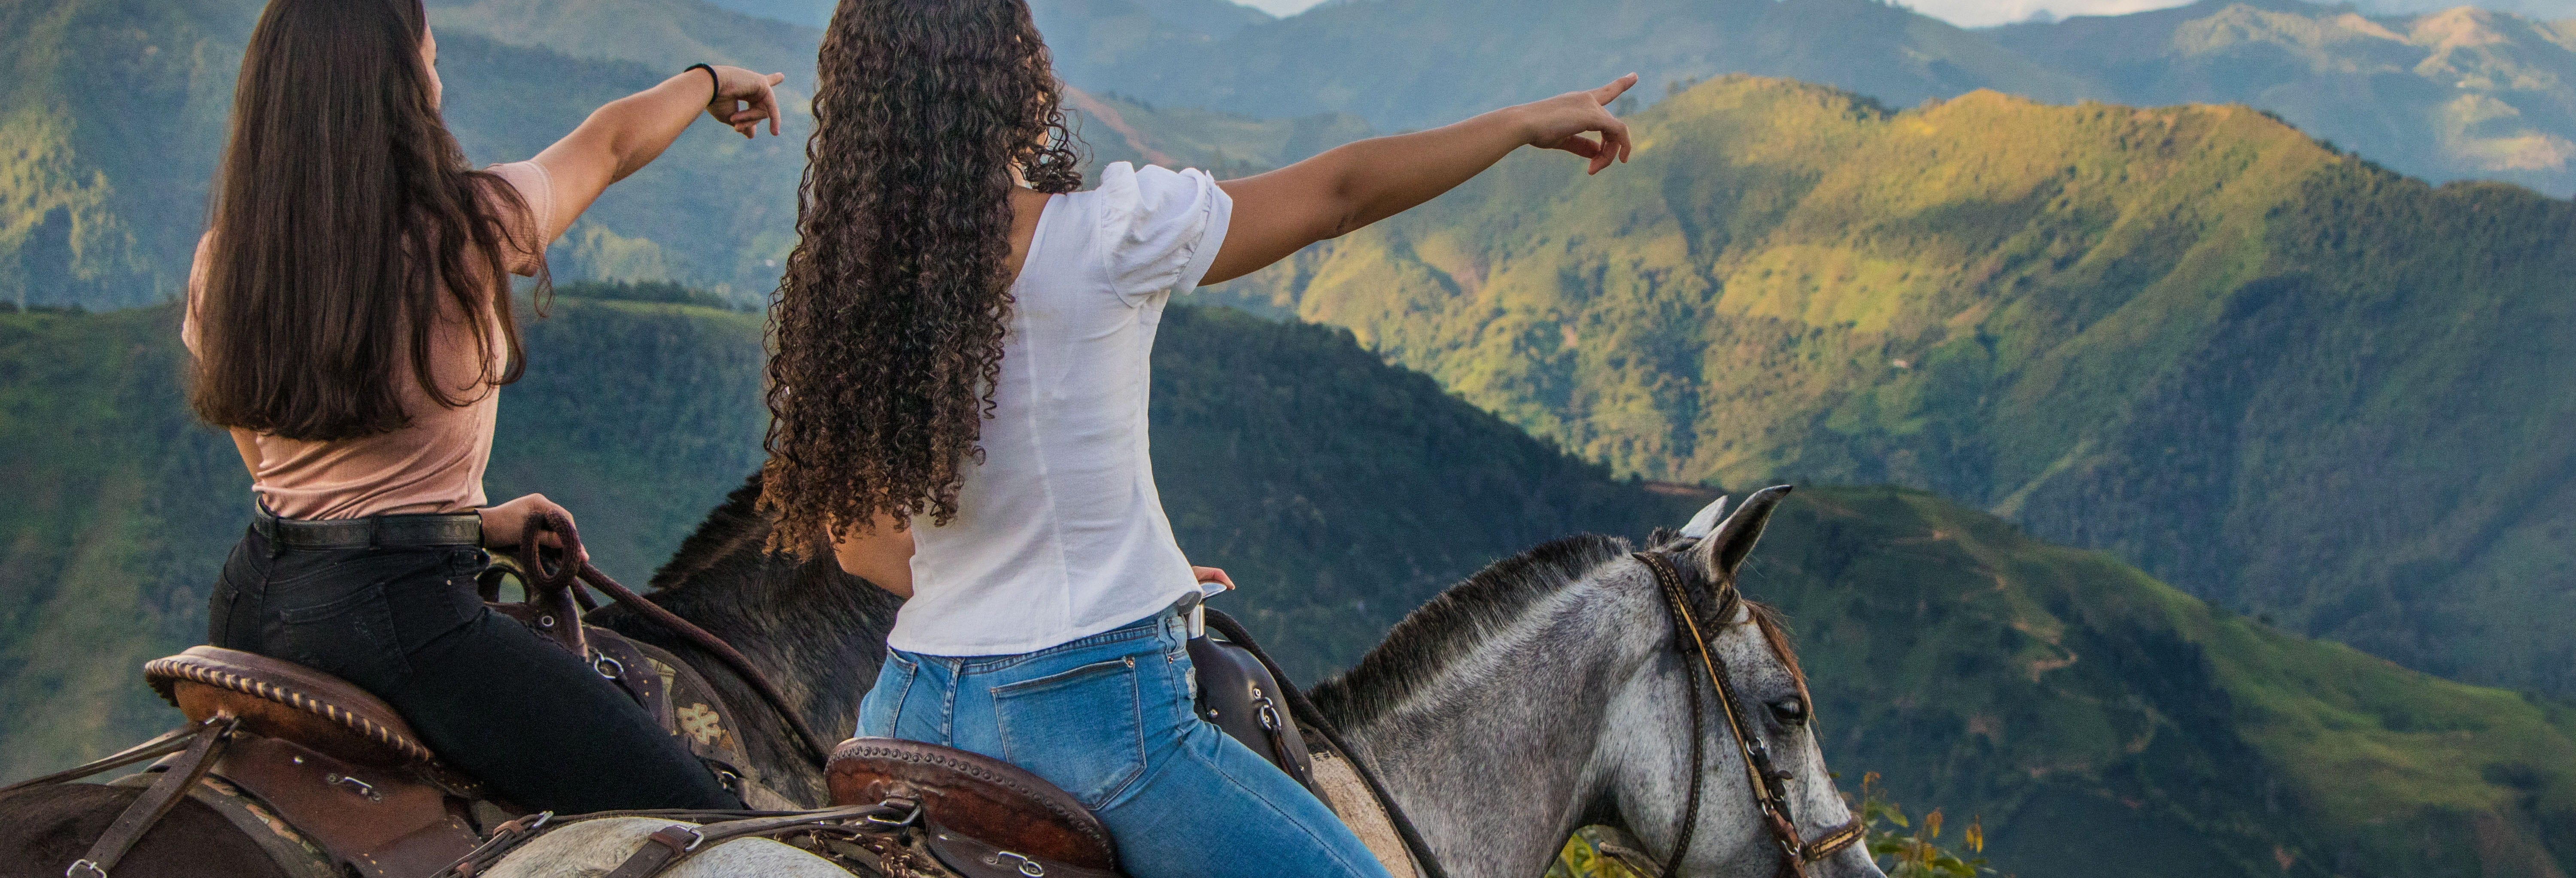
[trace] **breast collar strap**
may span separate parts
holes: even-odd
[[[1667,553],[1648,551],[1633,554],[1653,574],[1673,619],[1677,648],[1687,656],[1694,654],[1716,693],[1733,742],[1747,774],[1749,786],[1769,830],[1784,856],[1781,876],[1806,878],[1805,866],[1835,854],[1861,841],[1863,825],[1857,815],[1810,842],[1800,837],[1786,793],[1786,774],[1775,769],[1767,748],[1747,732],[1749,721],[1743,716],[1722,660],[1709,647],[1695,613],[1691,612],[1681,576]],[[1706,712],[1700,706],[1700,690],[1685,660],[1685,674],[1692,725],[1689,791],[1674,845],[1662,872],[1667,876],[1676,875],[1693,838],[1704,781],[1704,727]],[[1717,585],[1717,624],[1730,624],[1744,602],[1734,584],[1728,580]]]

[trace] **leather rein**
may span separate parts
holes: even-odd
[[[1780,875],[1805,878],[1806,866],[1853,846],[1863,838],[1863,823],[1857,815],[1809,842],[1799,834],[1787,795],[1788,772],[1776,769],[1766,746],[1750,733],[1722,659],[1715,655],[1688,605],[1681,577],[1667,553],[1648,551],[1633,554],[1653,574],[1674,622],[1676,647],[1686,655],[1698,655],[1697,667],[1705,673],[1717,695],[1733,741],[1766,826],[1785,858]],[[1705,780],[1705,712],[1690,661],[1685,661],[1685,683],[1692,722],[1689,790],[1676,841],[1661,874],[1675,876],[1692,842]],[[1744,602],[1733,581],[1717,584],[1718,620],[1732,620]]]
[[[807,722],[772,681],[750,661],[748,657],[716,635],[675,614],[621,584],[587,562],[557,564],[549,569],[543,552],[539,551],[541,534],[551,532],[557,535],[563,559],[582,558],[579,538],[573,523],[559,512],[529,519],[517,552],[530,576],[530,591],[552,594],[570,590],[586,610],[592,602],[578,587],[585,584],[596,588],[653,622],[682,636],[685,640],[716,656],[755,690],[789,728],[819,769],[827,763],[833,748]]]

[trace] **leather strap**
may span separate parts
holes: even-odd
[[[562,513],[550,513],[529,518],[518,549],[522,566],[533,578],[523,579],[533,590],[568,590],[578,593],[577,582],[599,589],[645,618],[715,655],[766,701],[805,749],[816,768],[827,767],[833,744],[813,729],[796,707],[750,659],[721,638],[625,587],[585,561],[576,563],[569,560],[580,556],[580,540],[573,522]],[[557,535],[564,562],[550,567],[540,538],[549,531]]]
[[[1059,862],[998,847],[984,840],[961,834],[926,820],[926,845],[935,860],[963,878],[1121,878],[1120,873]]]
[[[1244,649],[1269,671],[1279,684],[1294,719],[1317,732],[1335,750],[1342,754],[1356,775],[1379,804],[1412,858],[1422,878],[1448,878],[1447,874],[1415,827],[1362,754],[1343,739],[1339,732],[1254,640],[1238,621],[1223,612],[1210,608],[1204,611],[1205,624]]]
[[[1695,653],[1716,694],[1756,802],[1784,858],[1780,874],[1792,878],[1805,878],[1805,865],[1826,858],[1862,840],[1863,823],[1857,815],[1808,842],[1799,835],[1785,791],[1773,769],[1767,748],[1746,733],[1747,722],[1741,715],[1724,662],[1710,649],[1686,598],[1680,575],[1667,557],[1658,552],[1638,552],[1633,556],[1650,570],[1678,624],[1676,647],[1687,655]],[[1675,875],[1693,836],[1703,780],[1702,717],[1696,680],[1688,681],[1693,722],[1691,790],[1676,844],[1663,872]],[[1731,580],[1717,584],[1719,622],[1730,623],[1743,599]]]
[[[63,873],[69,878],[108,878],[109,872],[172,807],[202,780],[212,766],[215,749],[231,735],[240,720],[228,714],[220,714],[199,725],[183,753],[117,817],[83,857],[70,864]]]
[[[26,780],[0,788],[2,794],[33,786],[69,781],[155,758],[185,749],[194,738],[205,731],[207,724],[200,723],[180,727],[118,753],[66,770]]]
[[[261,506],[256,506],[251,527],[274,547],[313,549],[395,547],[479,546],[482,542],[481,518],[477,513],[387,515],[366,518],[323,520],[282,519]]]

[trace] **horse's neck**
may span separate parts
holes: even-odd
[[[1631,702],[1658,638],[1638,636],[1663,624],[1652,605],[1633,598],[1648,591],[1583,582],[1533,603],[1515,624],[1481,641],[1468,654],[1451,659],[1426,684],[1417,684],[1405,702],[1347,730],[1350,741],[1368,758],[1452,878],[1524,878],[1542,871],[1569,833],[1583,824],[1610,820],[1616,807],[1610,787],[1627,745],[1612,733],[1616,706]]]
[[[764,565],[748,570],[709,571],[702,585],[657,593],[654,598],[668,609],[730,643],[777,686],[808,725],[832,741],[846,737],[853,731],[857,704],[882,662],[885,636],[901,600],[841,571],[828,557],[797,565]],[[631,616],[611,626],[673,650],[721,690],[752,762],[777,791],[812,805],[823,805],[822,775],[788,726],[725,662],[657,630],[632,624]]]

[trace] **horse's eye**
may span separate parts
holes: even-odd
[[[1794,725],[1802,724],[1808,720],[1808,709],[1803,699],[1792,697],[1772,702],[1768,705],[1773,714],[1781,723]]]

